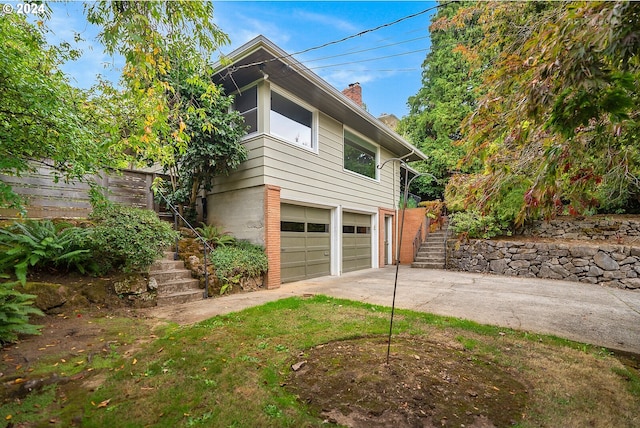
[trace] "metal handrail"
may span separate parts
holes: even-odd
[[[180,213],[174,205],[170,203],[164,194],[159,190],[153,193],[158,193],[172,212],[174,217],[174,227],[177,232],[178,230],[178,218],[180,218],[185,225],[196,235],[196,239],[200,240],[203,245],[204,273],[205,277],[205,286],[203,296],[205,299],[209,297],[208,293],[209,283],[207,264],[207,249],[213,252],[213,248],[208,243],[205,238],[200,235],[192,226]],[[178,258],[179,251],[178,238],[176,237],[175,247],[174,260]]]
[[[414,238],[413,243],[413,261],[415,261],[418,253],[423,241],[422,236],[422,230],[423,224],[421,223],[419,228]]]
[[[443,210],[443,217],[447,217],[447,226],[445,227],[444,242],[444,268],[446,271],[447,267],[447,260],[448,250],[447,243],[449,231],[448,214],[448,212],[445,205],[444,209]]]

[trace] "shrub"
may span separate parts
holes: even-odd
[[[212,247],[224,246],[235,243],[235,238],[227,232],[222,232],[219,228],[214,225],[210,225],[202,224],[202,227],[198,227],[196,230],[202,238],[206,240],[208,244],[214,246]]]
[[[406,207],[407,208],[416,208],[418,205],[418,203],[410,194],[407,200]],[[400,198],[398,204],[398,209],[402,209],[404,205],[404,195],[400,195]]]
[[[85,248],[90,230],[71,226],[66,223],[54,223],[49,220],[36,221],[28,220],[23,223],[16,222],[11,226],[5,229],[0,229],[0,272],[6,272],[13,267],[16,276],[20,282],[25,283],[28,267],[64,266],[68,268],[72,266],[84,273],[87,266],[91,266],[91,253]]]
[[[100,261],[103,272],[113,269],[120,269],[125,272],[144,271],[156,260],[161,257],[162,253],[177,237],[177,232],[173,231],[170,224],[159,219],[155,212],[147,210],[123,206],[109,202],[100,204],[94,208],[91,218],[95,223],[92,239],[92,251],[96,259]]]
[[[16,341],[18,334],[40,334],[39,330],[41,326],[29,324],[29,315],[42,315],[41,311],[31,305],[36,296],[22,293],[14,289],[15,282],[13,283],[0,283],[0,344]]]
[[[215,268],[216,277],[223,283],[220,294],[222,294],[230,288],[233,284],[237,284],[241,278],[260,276],[266,272],[268,268],[268,260],[263,248],[245,241],[238,241],[236,245],[232,246],[224,246],[216,248],[211,254],[211,261]]]
[[[476,211],[462,211],[450,215],[450,226],[456,233],[461,235],[466,238],[477,238],[488,239],[505,233],[502,226],[492,215],[484,215]],[[505,232],[508,234],[511,232]]]

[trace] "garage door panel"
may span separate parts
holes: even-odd
[[[330,275],[330,210],[284,204],[281,207],[281,277],[283,282],[290,282],[318,276]]]
[[[372,246],[371,225],[371,216],[363,214],[343,212],[342,241],[342,272],[348,272],[372,267],[371,250]]]

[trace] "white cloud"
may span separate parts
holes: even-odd
[[[306,11],[298,10],[295,12],[295,16],[307,21],[311,23],[315,23],[320,24],[334,28],[340,31],[349,32],[354,32],[358,31],[358,27],[352,23],[348,21],[336,18],[335,16],[310,12]]]

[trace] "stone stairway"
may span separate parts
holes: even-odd
[[[182,260],[174,260],[174,252],[165,252],[165,257],[155,262],[150,268],[149,275],[150,281],[155,280],[157,284],[157,306],[164,306],[194,301],[203,299],[204,290],[199,287],[199,279],[192,278],[190,270],[186,269]]]
[[[414,261],[411,266],[414,268],[441,269],[445,269],[445,236],[448,225],[447,219],[445,216],[442,229],[431,232],[428,233],[426,239],[421,245]]]

